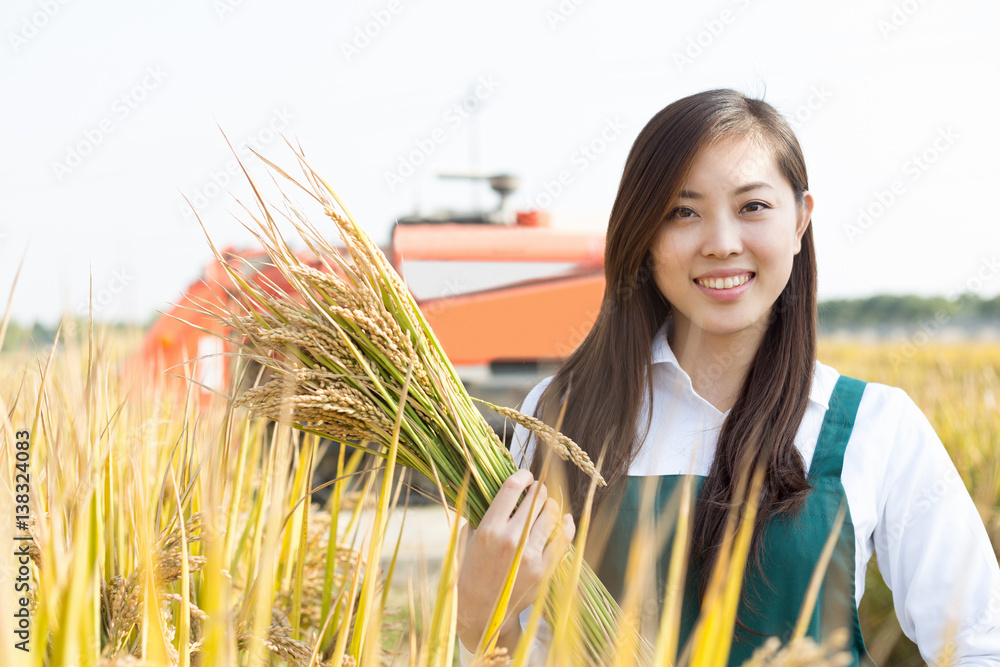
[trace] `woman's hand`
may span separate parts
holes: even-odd
[[[504,622],[501,627],[497,646],[505,647],[512,653],[521,635],[518,614],[534,600],[547,570],[556,564],[575,534],[575,524],[570,514],[564,515],[561,520],[561,536],[558,531],[550,543],[549,539],[560,520],[558,502],[548,497],[545,485],[534,481],[530,471],[522,469],[513,474],[504,482],[476,530],[464,526],[460,538],[459,553],[463,554],[458,579],[458,608],[457,631],[464,646],[471,651],[475,651],[495,609],[496,603],[512,565],[525,524],[531,525],[525,544]],[[518,499],[526,489],[528,493],[515,511]],[[538,493],[532,512],[532,495]]]

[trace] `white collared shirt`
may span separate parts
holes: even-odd
[[[892,592],[895,611],[904,634],[917,644],[924,661],[932,665],[940,661],[949,619],[958,621],[952,654],[956,665],[1000,665],[1000,567],[979,513],[946,450],[925,415],[902,389],[868,382],[860,403],[855,424],[845,451],[841,478],[855,532],[855,599],[859,604],[864,591],[867,565],[874,551],[881,575]],[[664,324],[653,341],[651,356],[653,387],[651,426],[628,473],[633,476],[692,474],[707,476],[725,415],[695,392],[691,381],[667,343]],[[831,394],[840,374],[834,368],[816,361],[808,405],[794,441],[808,470]],[[534,443],[522,449],[530,434],[521,426],[514,427],[511,451],[519,465],[525,468]],[[551,375],[530,391],[520,409],[526,414],[533,414],[539,396],[551,380]],[[544,652],[546,633],[541,633],[534,653]],[[638,424],[646,424],[647,402]],[[523,625],[531,608],[521,614]],[[471,654],[463,650],[463,665]]]

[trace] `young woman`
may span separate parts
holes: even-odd
[[[691,576],[685,590],[681,641],[693,627],[704,585],[722,539],[728,508],[742,504],[736,490],[741,473],[761,463],[766,469],[730,664],[739,664],[771,634],[788,639],[815,566],[842,507],[846,509],[808,635],[822,641],[834,627],[848,627],[854,664],[870,664],[856,614],[872,552],[890,589],[901,626],[931,665],[947,652],[961,665],[1000,665],[1000,568],[979,514],[939,438],[914,402],[900,389],[845,377],[816,360],[816,267],[811,228],[812,203],[802,151],[788,124],[772,106],[730,90],[713,90],[686,97],[664,108],[642,129],[629,154],[609,222],[605,254],[606,292],[595,327],[559,370],[530,391],[521,409],[554,425],[568,391],[562,430],[597,460],[604,449],[603,474],[609,486],[596,497],[595,516],[607,518],[599,542],[610,546],[592,563],[611,592],[619,597],[642,483],[654,478],[657,503],[666,503],[683,475],[697,476]],[[534,471],[521,470],[506,481],[478,529],[468,532],[459,584],[459,633],[463,646],[474,650],[487,622],[525,521],[532,523],[513,598],[517,600],[497,643],[513,650],[522,632],[517,613],[530,604],[546,566],[562,553],[549,538],[558,525],[571,540],[590,480],[570,467],[566,492],[572,513],[559,518],[559,505],[535,479],[542,458],[525,430],[517,427],[513,451]],[[516,500],[526,489],[541,494],[533,516]],[[663,591],[668,549],[660,553],[655,584]],[[534,653],[544,655],[544,635]]]

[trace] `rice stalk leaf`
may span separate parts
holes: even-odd
[[[587,642],[591,638],[570,632],[570,619],[583,616],[580,612],[586,608],[586,598],[580,600],[576,593],[584,566],[584,549],[589,531],[592,507],[597,487],[597,478],[593,477],[590,482],[575,540],[578,546],[576,550],[570,549],[563,558],[556,576],[557,586],[553,588],[555,602],[550,602],[555,623],[550,653],[558,656],[560,662],[566,661],[566,656],[581,654],[579,644]],[[598,637],[598,646],[591,648],[611,647],[612,637]],[[597,465],[599,469],[603,461],[603,449],[602,455]],[[589,629],[585,621],[584,629],[598,630],[595,626]],[[598,654],[597,657],[602,660],[608,657]]]
[[[19,262],[18,266],[15,272],[10,290],[8,294],[8,301],[4,311],[2,322],[0,322],[0,351],[2,351],[12,309],[13,297],[17,284],[27,253],[27,247],[26,247]]]
[[[736,498],[745,498],[743,516],[739,517],[736,509],[731,510],[728,515],[722,544],[715,562],[702,605],[700,617],[691,638],[691,667],[723,667],[727,664],[743,582],[743,575],[752,534],[763,478],[764,468],[758,465],[754,470],[749,493],[743,493],[747,485],[745,472],[737,481]]]
[[[190,652],[188,647],[191,634],[190,620],[191,608],[190,573],[188,545],[185,521],[182,514],[183,506],[181,502],[173,467],[170,465],[171,479],[179,516],[178,529],[180,534],[181,554],[181,590],[180,611],[177,632],[178,667],[190,667]]]
[[[732,641],[744,577],[744,572],[751,542],[764,474],[764,467],[759,467],[755,471],[743,516],[740,522],[729,565],[729,571],[725,583],[722,601],[722,626],[720,630],[722,641],[719,642],[719,656],[717,666],[723,667],[727,664]]]
[[[625,581],[629,582],[621,605],[624,622],[620,624],[619,632],[615,640],[615,652],[617,656],[632,655],[637,638],[641,611],[651,589],[648,580],[656,570],[655,555],[660,552],[657,546],[658,541],[653,523],[654,517],[653,507],[656,496],[655,478],[648,478],[643,485],[641,493],[637,527],[632,536],[625,572]]]
[[[324,565],[324,574],[321,601],[321,618],[335,618],[336,614],[331,612],[331,599],[336,561],[338,539],[338,527],[341,498],[345,481],[345,448],[341,446],[338,452],[338,458],[336,478],[330,497],[329,510],[331,517],[327,540],[327,550]],[[332,638],[332,632],[336,626],[330,623],[320,636],[317,646],[328,646]],[[362,452],[355,450],[347,466],[350,471],[356,469],[361,457]]]
[[[353,619],[354,605],[350,603],[355,599],[359,581],[362,577],[360,571],[362,560],[359,558],[356,563],[352,576],[349,580],[350,584],[344,616],[339,626],[337,641],[328,664],[335,665],[343,665],[346,652],[347,643],[351,635],[350,628]],[[339,605],[335,605],[334,609],[339,609]]]
[[[684,595],[685,577],[688,566],[692,524],[691,519],[694,476],[685,474],[680,487],[680,504],[674,538],[671,547],[671,556],[666,585],[662,612],[654,650],[653,665],[677,665],[677,656],[682,607]]]
[[[458,551],[459,519],[470,487],[469,476],[459,489],[459,494],[456,504],[456,515],[451,522],[451,531],[449,541],[442,564],[437,595],[435,601],[425,644],[421,651],[419,664],[424,667],[450,666],[453,662],[456,639]]]
[[[295,564],[293,572],[293,594],[291,615],[292,639],[300,639],[300,626],[302,603],[303,582],[308,542],[308,530],[311,505],[311,481],[317,442],[315,437],[307,438],[309,444],[306,448],[307,457],[300,470],[304,471],[300,479],[301,486],[306,492],[302,499],[296,503],[301,514],[300,528],[297,543],[294,547],[295,559]]]
[[[402,541],[408,507],[408,502],[403,505],[403,512],[400,523],[400,528],[389,564],[386,571],[385,585],[383,589],[382,597],[380,603],[380,609],[386,609],[388,602],[388,597],[390,590],[390,585],[393,580]],[[394,509],[397,506],[399,495],[405,479],[405,474],[400,476],[396,486],[395,496],[391,505]]]
[[[361,622],[355,626],[355,631],[348,652],[357,659],[361,657],[360,650],[369,626],[369,618],[372,613],[372,609],[379,562],[388,518],[389,503],[399,444],[400,427],[403,419],[403,411],[412,376],[413,360],[411,359],[402,388],[393,433],[373,524],[373,533],[369,545],[368,565],[366,569],[358,609],[358,617]]]

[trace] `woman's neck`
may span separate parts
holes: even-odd
[[[749,368],[763,339],[765,328],[756,326],[731,334],[720,335],[708,333],[685,322],[674,321],[667,330],[668,342],[681,367],[690,376],[695,392],[723,413],[727,412],[735,403]]]

